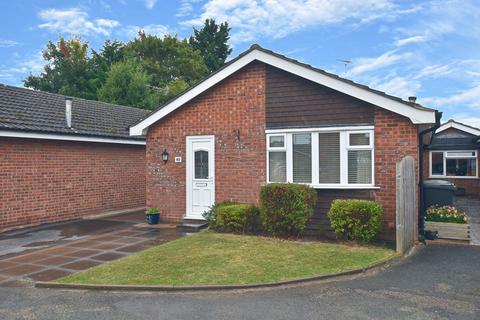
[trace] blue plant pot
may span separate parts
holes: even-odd
[[[151,225],[158,224],[159,222],[159,215],[158,213],[156,214],[146,214],[146,219],[147,223]]]

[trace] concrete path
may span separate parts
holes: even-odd
[[[32,286],[34,281],[49,281],[110,261],[117,259],[164,242],[179,238],[184,235],[173,225],[163,225],[152,227],[141,223],[144,219],[144,212],[136,212],[103,219],[81,220],[47,226],[41,228],[17,231],[4,234],[0,234],[0,287]]]
[[[454,202],[455,207],[467,213],[468,218],[468,222],[470,226],[471,235],[470,244],[476,245],[480,245],[480,197],[464,196],[461,197],[456,197]]]
[[[455,245],[430,245],[400,265],[395,266],[380,274],[359,279],[327,283],[311,284],[298,287],[250,292],[231,292],[180,294],[100,292],[26,288],[0,288],[0,319],[127,319],[131,320],[140,319],[273,319],[277,320],[288,319],[434,319],[480,320],[480,247]]]

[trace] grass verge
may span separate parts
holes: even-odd
[[[338,244],[310,242],[306,243],[243,235],[221,234],[207,231],[154,247],[125,258],[102,265],[56,280],[61,283],[139,285],[216,285],[266,283],[345,271],[369,266],[395,256],[395,251],[386,248],[369,246],[350,246]]]

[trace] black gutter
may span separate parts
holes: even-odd
[[[418,133],[419,145],[419,210],[418,217],[419,237],[420,241],[424,239],[424,228],[425,230],[424,217],[425,206],[424,203],[424,186],[423,184],[424,180],[423,175],[424,177],[424,156],[425,148],[426,144],[424,144],[424,135],[431,132],[435,132],[440,126],[440,120],[442,116],[442,112],[435,110],[435,125],[429,128]]]

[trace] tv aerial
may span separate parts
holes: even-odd
[[[351,60],[337,59],[335,59],[339,62],[340,62],[344,64],[344,74],[345,78],[347,74],[347,66],[353,62]]]

